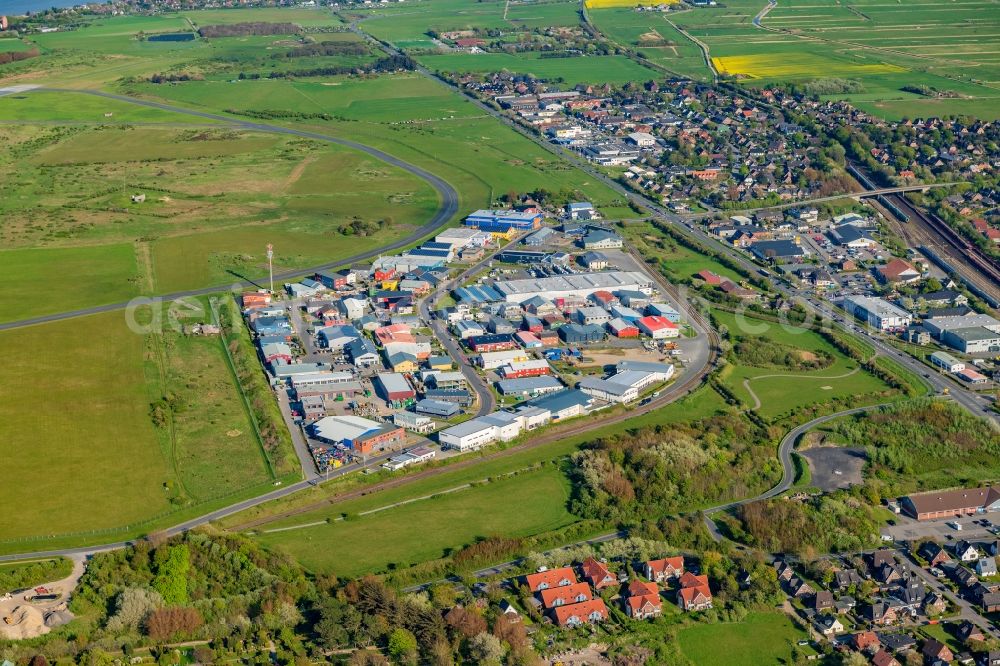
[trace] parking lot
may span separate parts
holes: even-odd
[[[994,525],[1000,525],[1000,512],[992,512],[959,518],[919,522],[902,514],[895,516],[896,525],[886,527],[883,532],[898,541],[913,541],[925,539],[946,540],[952,539],[979,540],[995,539],[1000,529]],[[957,523],[962,526],[962,530],[957,530],[948,523]],[[980,524],[984,520],[988,521],[990,525]]]

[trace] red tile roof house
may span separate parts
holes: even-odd
[[[581,568],[584,580],[588,581],[596,591],[617,584],[617,579],[608,569],[604,564],[589,556],[582,564]]]
[[[683,557],[677,555],[676,557],[664,558],[645,562],[645,577],[650,580],[659,583],[663,583],[673,578],[678,577],[684,573],[684,566]]]
[[[878,275],[884,282],[889,283],[901,282],[906,283],[916,281],[920,279],[920,272],[907,262],[901,259],[895,258],[884,265],[876,268]]]
[[[883,648],[878,650],[872,658],[872,666],[900,666],[899,662],[888,652]]]
[[[626,614],[634,619],[644,619],[658,617],[662,611],[662,603],[659,596],[659,590],[655,583],[636,581],[632,581],[628,587],[627,596],[624,600],[624,607]]]
[[[880,646],[880,642],[876,634],[871,631],[862,631],[851,636],[851,645],[858,651],[865,651],[878,648]]]
[[[584,582],[580,582],[569,585],[553,587],[542,590],[538,593],[541,599],[544,608],[549,609],[565,605],[570,605],[592,599],[589,585]]]
[[[561,627],[572,627],[587,623],[595,623],[608,619],[607,607],[602,599],[598,598],[592,600],[570,605],[557,607],[553,611],[556,624]]]
[[[922,654],[929,660],[939,659],[946,662],[950,662],[954,659],[954,655],[950,648],[936,639],[930,638],[925,643],[922,650]]]
[[[678,604],[683,611],[695,611],[708,609],[712,607],[712,594],[710,590],[707,576],[703,575],[698,576],[686,571],[679,579],[680,589],[677,594]]]
[[[577,581],[575,574],[570,567],[561,567],[563,568],[554,569],[527,575],[525,577],[525,582],[532,592],[539,592],[546,589],[575,584]]]

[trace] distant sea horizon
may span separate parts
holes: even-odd
[[[85,4],[85,0],[0,0],[0,15],[16,16],[26,14],[30,12],[37,12],[55,7],[60,8],[70,7],[81,4]]]

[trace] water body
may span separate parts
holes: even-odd
[[[15,16],[50,9],[54,7],[59,8],[71,7],[82,3],[78,0],[0,0],[0,15]]]

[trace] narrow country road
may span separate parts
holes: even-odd
[[[93,90],[76,90],[49,88],[35,88],[29,91],[72,93],[95,96],[204,119],[222,121],[246,130],[295,136],[344,146],[367,154],[393,166],[400,168],[421,179],[433,188],[440,198],[438,210],[428,221],[403,238],[370,251],[359,253],[316,266],[301,268],[274,274],[275,280],[281,281],[313,272],[327,270],[388,253],[412,244],[435,231],[458,213],[458,193],[448,182],[418,166],[411,164],[378,149],[354,141],[325,134],[240,119],[147,100]],[[128,301],[95,306],[8,322],[0,323],[0,331],[87,315],[126,309]],[[157,295],[164,300],[203,295],[227,290],[237,284],[241,287],[255,286],[253,280],[239,280],[229,284]]]
[[[713,537],[717,540],[721,540],[722,536],[711,517],[712,514],[729,510],[738,506],[775,497],[783,493],[792,487],[795,479],[795,467],[792,457],[794,446],[803,434],[822,424],[841,417],[876,410],[890,405],[891,403],[878,404],[848,409],[812,419],[788,432],[780,442],[778,448],[778,458],[783,470],[782,478],[774,487],[756,496],[723,504],[703,510],[706,525]]]

